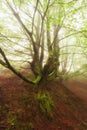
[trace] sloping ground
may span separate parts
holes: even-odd
[[[0,76],[0,130],[87,130],[87,105],[83,104],[83,100],[81,100],[71,92],[65,87],[57,81],[51,82],[43,87],[47,88],[45,89],[47,90],[39,90],[39,92],[36,91],[33,86],[30,85],[25,83],[16,77],[14,76],[8,71],[9,72],[3,72]],[[44,97],[44,93],[50,94],[49,95],[53,98],[45,101],[44,98],[46,98],[46,94]],[[39,101],[38,98],[41,93],[42,95],[42,96]],[[50,106],[51,107],[49,104],[53,105],[51,110]],[[49,101],[52,100],[52,103]],[[43,104],[46,103],[45,105]]]
[[[83,102],[87,104],[87,79],[70,79],[65,82],[64,83],[69,90],[76,94],[79,98],[83,99]]]

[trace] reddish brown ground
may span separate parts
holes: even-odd
[[[83,102],[87,104],[87,79],[70,79],[64,83],[69,90],[76,94],[79,98],[83,99]]]
[[[80,99],[70,91],[74,88],[75,93],[77,93],[77,91],[75,91],[76,86],[75,88],[76,82],[71,82],[65,83],[68,87],[71,86],[69,91],[68,89],[58,82],[57,80],[53,82],[51,82],[47,85],[43,87],[45,87],[48,89],[43,92],[44,93],[48,91],[53,101],[53,110],[52,115],[50,115],[47,113],[42,113],[39,107],[38,106],[38,102],[36,98],[38,94],[35,90],[33,85],[32,87],[31,85],[25,83],[18,78],[13,75],[8,71],[5,71],[0,74],[0,130],[87,130],[87,105],[83,103],[84,99],[86,103],[86,95],[84,90],[84,96],[79,93],[78,96],[80,95]],[[77,84],[79,87],[78,83]]]

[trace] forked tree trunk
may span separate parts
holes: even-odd
[[[53,54],[50,54],[46,63],[43,69],[42,74],[42,80],[46,82],[54,79],[58,76],[57,75],[59,64],[58,59],[59,61],[57,54],[56,56],[53,52]]]
[[[38,84],[40,83],[38,82],[44,81],[46,82],[53,79],[57,76],[57,73],[59,65],[59,52],[58,39],[58,35],[59,27],[57,26],[55,26],[54,31],[54,39],[52,36],[51,38],[50,27],[49,18],[46,19],[47,11],[49,16],[49,12],[48,10],[50,6],[50,0],[49,0],[47,4],[46,10],[44,11],[43,15],[40,15],[41,21],[37,22],[37,24],[34,23],[35,15],[37,10],[38,2],[39,2],[38,0],[36,6],[32,21],[32,30],[31,32],[23,22],[20,16],[16,11],[7,0],[7,3],[8,5],[13,14],[18,21],[25,33],[28,39],[30,39],[30,40],[32,47],[32,62],[30,63],[32,71],[33,72],[35,76],[35,80],[31,80],[27,78],[17,71],[10,63],[2,49],[0,49],[0,52],[3,58],[3,60],[0,60],[0,64],[1,64],[9,69],[18,76],[25,81],[29,83]],[[45,52],[48,53],[48,58],[45,65],[43,67],[43,63],[44,57],[45,47],[46,47],[49,49]],[[35,30],[36,28],[36,32],[35,34]],[[35,27],[35,28],[33,27],[34,25]],[[47,19],[47,24],[46,22]],[[46,40],[47,37],[47,42]],[[44,30],[45,28],[45,32]],[[53,38],[53,42],[52,39]]]

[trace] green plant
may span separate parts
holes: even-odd
[[[24,126],[21,130],[34,130],[34,127],[32,122],[30,122]]]
[[[39,102],[39,108],[41,112],[45,114],[49,114],[51,117],[52,115],[53,102],[52,99],[48,93],[43,93],[43,95],[40,91],[37,96],[37,98]]]
[[[8,115],[7,119],[8,117],[8,123],[9,125],[7,129],[5,130],[14,130],[19,127],[17,117],[15,114],[16,113],[10,112],[9,111]]]

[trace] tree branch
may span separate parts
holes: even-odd
[[[8,5],[11,10],[13,14],[20,24],[24,30],[31,39],[33,45],[34,53],[36,51],[36,47],[35,42],[32,36],[32,34],[27,28],[22,21],[19,15],[12,7],[8,1],[6,0]]]
[[[83,30],[81,31],[75,32],[65,36],[66,37],[64,37],[58,40],[60,41],[65,39],[73,35],[75,35],[83,32],[87,32],[87,30]]]
[[[6,68],[8,68],[6,64],[3,60],[0,59],[0,64]]]
[[[45,19],[47,12],[49,8],[50,2],[50,0],[48,0],[47,6],[45,11],[42,17],[41,30],[40,34],[39,45],[40,43],[43,30],[44,19]]]
[[[40,0],[37,0],[36,5],[33,16],[32,21],[32,32],[33,34],[33,29],[35,16],[37,9],[39,1]]]
[[[6,56],[3,50],[0,48],[0,52],[5,62],[4,63],[1,59],[0,61],[0,65],[1,63],[2,65],[10,70],[19,77],[23,80],[29,83],[34,84],[34,82],[33,81],[26,78],[19,72],[18,73],[12,65],[11,65]]]

